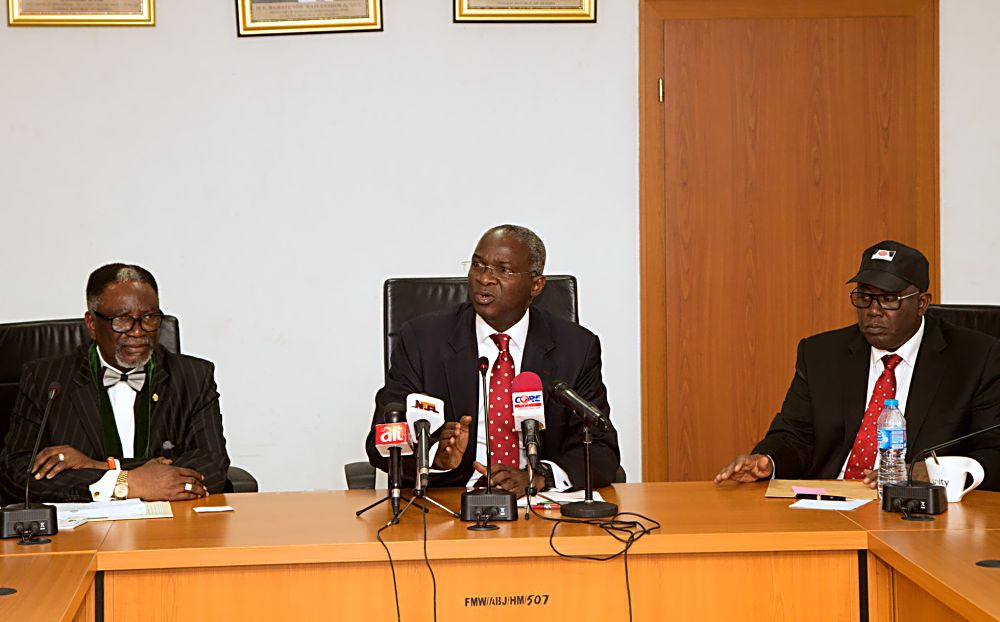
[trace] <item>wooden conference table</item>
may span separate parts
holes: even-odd
[[[909,523],[870,504],[852,512],[790,510],[788,499],[764,499],[765,484],[722,485],[691,483],[618,484],[602,492],[623,510],[655,518],[663,527],[637,541],[628,554],[628,575],[635,620],[710,620],[746,616],[769,620],[1000,619],[1000,570],[975,566],[980,559],[1000,559],[1000,493],[973,492],[932,523]],[[56,535],[51,544],[22,548],[13,540],[0,541],[0,587],[17,587],[18,594],[0,597],[0,620],[127,620],[396,619],[392,577],[386,553],[374,534],[391,516],[384,505],[356,519],[354,512],[377,498],[379,491],[333,491],[327,492],[217,495],[201,501],[173,503],[174,518],[90,524]],[[462,523],[433,508],[427,516],[427,552],[436,578],[438,619],[508,620],[520,614],[551,619],[627,620],[629,615],[623,558],[603,562],[560,558],[549,546],[552,523],[535,519],[500,524],[498,532],[472,532]],[[403,620],[432,620],[432,582],[423,558],[423,520],[412,508],[399,524],[382,532],[394,561]],[[619,551],[621,544],[594,526],[561,526],[554,542],[563,553],[597,555]],[[196,505],[232,505],[236,512],[200,515],[191,510]],[[433,495],[450,507],[457,507],[459,490],[442,490]]]

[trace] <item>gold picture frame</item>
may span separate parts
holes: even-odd
[[[454,22],[596,22],[596,0],[454,0]]]
[[[381,0],[236,0],[238,17],[238,36],[363,31],[382,31]]]
[[[155,26],[155,0],[8,0],[8,26]]]

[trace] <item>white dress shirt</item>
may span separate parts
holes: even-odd
[[[492,386],[492,369],[500,353],[491,336],[497,333],[484,319],[477,314],[475,320],[476,336],[479,356],[488,358],[490,374],[487,380],[488,386]],[[503,333],[509,336],[508,350],[513,360],[515,375],[520,372],[528,330],[530,313],[526,311],[520,320]],[[478,417],[476,445],[476,460],[483,464],[487,464],[487,414],[483,408],[482,382],[478,382]],[[554,490],[565,490],[571,486],[568,475],[561,467],[551,461],[542,461],[551,466],[555,482]],[[527,463],[524,443],[519,441],[519,468],[524,469]],[[472,486],[480,477],[479,473],[475,472],[467,485]]]
[[[106,389],[114,415],[117,429],[122,444],[123,458],[134,458],[134,407],[137,394],[126,382],[120,382]],[[120,464],[116,459],[116,464],[119,468],[109,470],[96,482],[89,486],[93,501],[106,501],[111,499],[120,469]],[[114,368],[105,361],[99,347],[97,349],[98,357],[102,367],[101,377],[104,367]]]
[[[520,320],[503,333],[509,336],[508,350],[513,360],[515,375],[520,372],[528,330],[530,313],[526,312]],[[499,349],[490,337],[498,332],[491,327],[477,314],[475,320],[476,337],[479,357],[487,357],[489,364],[489,375],[487,382],[489,387],[493,367],[499,355]],[[477,431],[475,459],[482,464],[487,464],[487,414],[483,408],[483,398],[482,383],[478,382]],[[555,484],[552,490],[563,491],[573,486],[566,472],[554,462],[542,460],[551,467]],[[519,441],[519,468],[524,469],[527,463],[524,444]],[[471,487],[483,476],[475,471],[466,486]],[[430,448],[430,455],[435,455],[437,444]]]
[[[920,346],[924,332],[925,320],[921,318],[920,326],[914,335],[894,352],[878,349],[872,346],[871,350],[866,401],[861,407],[866,410],[879,378],[882,374],[885,366],[881,359],[887,355],[895,353],[902,359],[894,370],[896,382],[896,391],[895,398],[898,402],[900,411],[905,417],[907,405],[908,394]],[[837,479],[843,479],[847,464],[850,458],[849,451]],[[877,452],[873,469],[878,470],[880,463],[880,456]]]

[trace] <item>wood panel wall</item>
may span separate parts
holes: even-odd
[[[811,1],[692,1],[644,0],[640,7],[640,198],[643,367],[643,477],[646,481],[708,479],[735,454],[749,450],[767,428],[790,382],[798,339],[854,321],[845,281],[855,272],[863,248],[889,237],[921,248],[932,262],[932,293],[938,291],[937,3],[931,0]],[[658,101],[662,78],[664,102]]]

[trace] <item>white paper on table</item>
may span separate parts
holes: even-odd
[[[871,501],[870,499],[860,499],[843,501],[827,500],[801,499],[790,505],[789,508],[804,509],[827,510],[834,510],[847,511],[854,510]]]
[[[533,504],[557,503],[561,505],[567,503],[584,500],[585,494],[584,490],[569,492],[564,492],[548,491],[531,496]],[[525,508],[527,503],[527,498],[523,496],[517,500],[517,507]],[[593,491],[593,501],[605,501],[598,491]]]
[[[193,511],[197,513],[213,513],[235,511],[231,506],[225,505],[227,506],[201,506],[193,508]]]
[[[68,531],[87,523],[89,519],[79,516],[73,516],[63,517],[57,513],[57,525],[59,531]]]
[[[83,503],[55,503],[49,504],[56,507],[58,522],[83,519],[91,521],[173,517],[172,511],[169,502],[145,502],[139,499],[129,499],[127,500]]]

